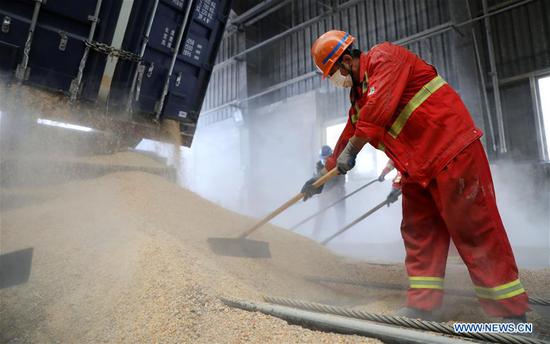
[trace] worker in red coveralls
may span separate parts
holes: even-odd
[[[406,250],[406,266],[410,281],[407,306],[399,311],[399,315],[433,320],[433,311],[442,305],[445,269],[451,238],[468,269],[481,305],[488,315],[502,317],[513,322],[525,322],[528,309],[528,297],[518,277],[518,271],[513,253],[497,208],[490,168],[480,139],[482,132],[475,125],[460,97],[438,74],[436,69],[405,48],[387,42],[376,45],[366,53],[353,48],[354,37],[343,31],[329,31],[318,38],[312,47],[313,60],[325,78],[329,77],[335,85],[350,88],[351,106],[347,122],[332,155],[319,175],[306,182],[302,191],[308,195],[321,192],[312,185],[323,174],[335,167],[344,174],[354,167],[356,156],[366,143],[384,151],[402,174],[403,216],[401,228]]]

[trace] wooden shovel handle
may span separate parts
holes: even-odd
[[[302,199],[306,195],[303,193],[299,193],[285,203],[281,206],[269,214],[257,223],[252,227],[241,234],[238,238],[244,238],[248,236],[262,226],[281,213]],[[328,181],[338,174],[337,168],[335,167],[316,181],[313,186],[317,188],[323,185]]]
[[[314,183],[313,184],[314,187],[317,188],[323,185],[327,182],[334,177],[339,174],[337,167],[335,167],[320,178]]]

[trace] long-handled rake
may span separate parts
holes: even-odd
[[[321,242],[322,245],[326,245],[335,238],[343,233],[355,225],[368,217],[386,205],[389,205],[389,201],[387,199],[377,205],[353,221],[349,224],[345,226],[332,235]],[[402,194],[401,193],[400,191],[398,195]]]
[[[378,181],[378,178],[377,178],[373,180],[355,190],[342,198],[339,199],[319,210],[315,213],[309,216],[301,221],[290,228],[292,230],[294,230],[303,224],[314,218],[329,209],[333,207],[337,204],[343,201],[371,185]]]

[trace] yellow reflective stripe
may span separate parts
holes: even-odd
[[[487,296],[488,298],[501,297],[501,296],[513,293],[515,296],[525,291],[519,279],[502,285],[491,288],[482,287],[476,286],[475,289],[478,296]]]
[[[378,148],[379,150],[384,151],[385,151],[386,148],[384,144],[383,143],[379,143]]]
[[[519,279],[502,285],[491,288],[482,287],[476,286],[475,288],[477,296],[481,298],[495,300],[500,300],[516,296],[525,292],[525,290],[522,285]]]
[[[391,136],[395,139],[399,134],[414,111],[433,93],[446,84],[446,81],[439,75],[433,79],[421,88],[413,97],[402,110],[388,131]]]
[[[496,301],[513,297],[521,294],[525,292],[524,288],[519,288],[521,289],[514,290],[504,294],[498,295],[483,295],[478,293],[477,296],[480,298],[494,300]]]
[[[409,277],[409,287],[415,289],[443,289],[443,278],[438,277],[424,276],[415,276],[413,277]]]
[[[518,285],[521,285],[521,283],[519,279],[518,279],[511,282],[501,285],[492,288],[482,287],[476,286],[476,289],[487,291],[498,291],[510,288],[511,287]]]
[[[501,294],[487,293],[480,292],[476,289],[476,293],[479,298],[494,300],[500,300],[513,297],[514,296],[516,296],[525,292],[524,288],[520,287]]]

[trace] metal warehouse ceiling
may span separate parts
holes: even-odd
[[[253,24],[259,20],[287,5],[292,0],[269,0],[258,2],[259,1],[243,0],[233,1],[233,9],[236,13],[237,17],[233,18],[231,22],[235,25],[244,25],[248,26]]]
[[[233,10],[239,15],[242,14],[247,11],[258,5],[262,6],[262,8],[266,8],[272,6],[273,6],[283,1],[284,0],[266,0],[262,1],[254,0],[234,0],[232,3]]]

